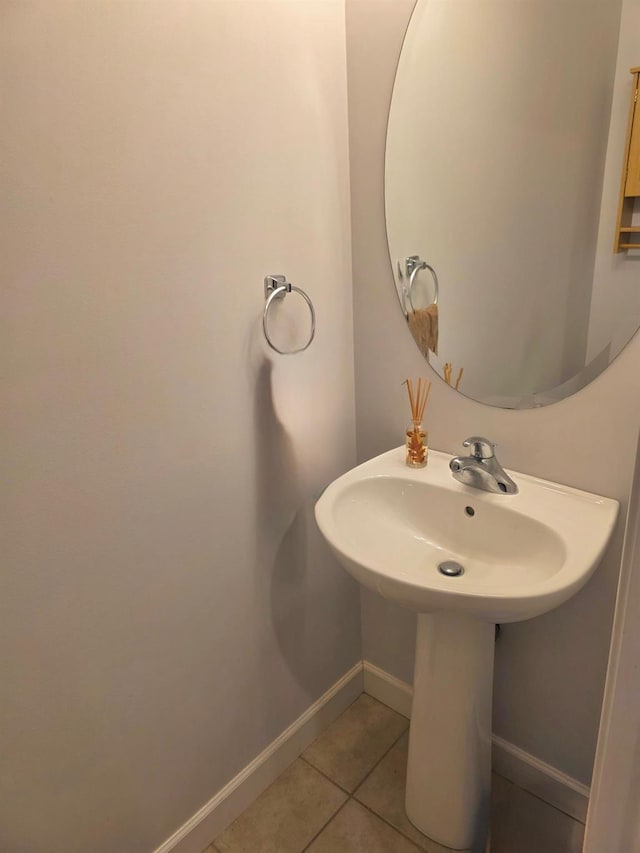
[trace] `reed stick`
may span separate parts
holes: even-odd
[[[415,409],[414,399],[413,392],[413,387],[411,379],[406,379],[404,384],[407,386],[408,393],[412,417]]]
[[[428,386],[425,394],[419,412],[419,416],[421,422],[423,419],[424,413],[430,392],[432,383],[427,379]]]
[[[417,387],[415,390],[411,379],[406,379],[404,383],[407,387],[411,411],[411,415],[414,426],[417,428],[422,422],[426,405],[430,392],[432,383],[429,379],[424,378],[424,385],[422,378],[418,378]]]

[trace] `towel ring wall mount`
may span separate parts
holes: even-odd
[[[264,279],[264,288],[265,302],[262,320],[263,332],[268,345],[276,352],[283,355],[295,354],[306,350],[314,339],[316,326],[316,318],[313,303],[305,291],[287,281],[286,276],[282,275],[267,275]],[[284,299],[287,294],[294,292],[298,294],[304,299],[309,309],[311,320],[309,337],[305,345],[291,350],[282,350],[273,343],[268,330],[268,315],[274,301]]]
[[[421,259],[418,255],[410,256],[405,259],[405,270],[409,280],[408,285],[405,291],[408,303],[412,311],[415,313],[415,307],[412,300],[412,290],[419,272],[424,269],[428,270],[432,275],[434,283],[434,297],[431,304],[437,305],[439,296],[439,284],[436,272],[433,267]],[[408,309],[405,303],[405,315],[408,315]]]

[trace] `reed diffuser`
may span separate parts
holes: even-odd
[[[412,380],[408,378],[405,382],[408,391],[412,421],[406,431],[406,464],[411,467],[423,467],[427,465],[428,443],[428,432],[422,428],[424,413],[431,387],[431,383],[428,379],[423,380],[419,378],[415,394]]]

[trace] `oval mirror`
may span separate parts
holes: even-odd
[[[385,202],[389,251],[400,303],[417,344],[437,373],[463,394],[490,405],[515,408],[546,405],[574,393],[598,375],[622,349],[640,325],[640,252],[612,253],[616,214],[603,206],[603,187],[620,26],[621,0],[418,0],[403,44],[390,108],[385,165]],[[620,164],[624,138],[613,139]],[[628,110],[631,76],[623,97]],[[616,175],[615,204],[621,179]]]

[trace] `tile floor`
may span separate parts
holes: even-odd
[[[366,694],[362,695],[251,805],[202,853],[332,853],[416,853],[451,853],[448,849],[427,838],[411,825],[404,812],[404,784],[408,739],[408,720]],[[491,853],[580,853],[584,826],[503,778],[494,774],[492,796],[491,833]]]

